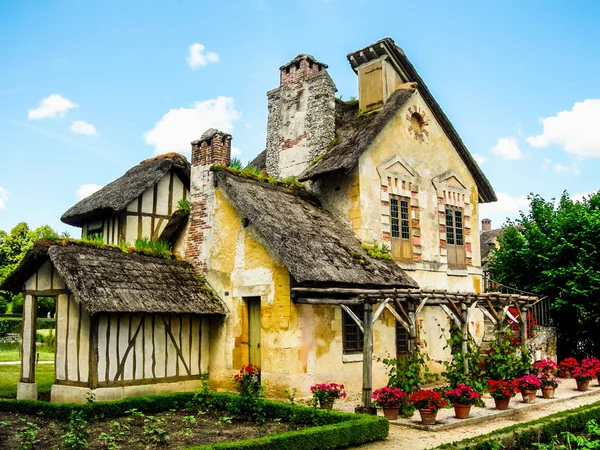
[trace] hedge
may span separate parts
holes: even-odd
[[[505,428],[499,429],[484,435],[438,446],[436,449],[461,449],[466,448],[478,450],[515,449],[530,448],[534,442],[549,443],[556,436],[565,431],[576,432],[584,430],[587,422],[593,419],[600,422],[600,401],[592,404],[561,412],[532,421],[513,425]]]
[[[22,317],[0,316],[0,330],[2,330],[6,333],[21,333],[22,323]],[[38,318],[36,323],[37,329],[55,329],[55,319],[42,318]]]
[[[254,450],[277,449],[299,449],[307,450],[344,448],[386,438],[389,431],[389,423],[387,419],[375,416],[319,410],[315,408],[281,403],[264,400],[264,408],[267,418],[279,418],[282,422],[309,425],[309,428],[259,438],[204,446],[192,447],[196,450],[215,449],[237,449]],[[64,420],[73,411],[83,410],[88,421],[125,416],[126,411],[134,408],[146,414],[150,414],[187,407],[192,403],[212,411],[244,412],[247,405],[242,396],[225,393],[201,392],[199,393],[179,393],[126,399],[114,402],[93,402],[86,405],[58,404],[35,401],[0,400],[0,411],[37,415],[52,419]]]

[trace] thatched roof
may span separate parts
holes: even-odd
[[[132,253],[125,253],[119,249],[107,248],[99,248],[78,244],[59,245],[47,242],[43,244],[36,244],[27,254],[17,269],[0,285],[0,289],[19,292],[26,281],[45,261],[50,260],[75,298],[89,313],[110,312],[185,313],[198,314],[226,314],[226,307],[208,286],[197,278],[191,264],[184,261],[168,260]]]
[[[189,186],[190,172],[190,165],[184,156],[176,153],[171,153],[144,161],[129,170],[122,176],[76,204],[63,214],[61,221],[69,225],[82,226],[85,222],[106,216],[125,209],[129,203],[141,195],[144,191],[158,182],[173,168],[185,185]]]
[[[397,46],[391,38],[385,38],[363,49],[348,54],[348,59],[353,69],[357,71],[358,67],[365,63],[385,55],[389,58],[388,60],[405,81],[417,83],[419,92],[461,157],[477,183],[479,195],[479,201],[483,203],[496,201],[497,197],[491,185],[468,150],[450,121],[429,90],[427,86],[401,48]],[[348,166],[353,160],[355,165],[358,160],[355,155],[360,151],[359,157],[368,146],[362,145],[358,150],[353,150],[351,158],[343,156],[341,151],[335,149],[343,143],[341,142],[331,149],[329,153],[335,153],[338,157],[332,157],[328,160],[327,156],[303,173],[299,179],[306,180],[317,177],[336,170],[349,171]],[[386,107],[393,97],[390,97],[380,114],[385,113]],[[365,121],[364,126],[369,130],[373,125]]]
[[[397,287],[417,287],[416,283],[394,262],[370,258],[365,252],[350,227],[321,207],[316,197],[308,192],[290,189],[236,176],[224,170],[214,172],[218,187],[224,191],[242,216],[248,219],[286,266],[297,283],[307,286],[312,285],[378,287],[382,286]]]
[[[480,249],[481,255],[482,265],[487,265],[487,257],[494,246],[498,236],[502,233],[503,229],[499,228],[480,232]]]
[[[414,93],[414,88],[395,91],[390,97],[380,112],[373,113],[363,116],[358,116],[358,102],[350,103],[336,102],[336,144],[318,161],[303,172],[299,177],[299,181],[304,181],[322,176],[328,173],[340,170],[347,173],[357,164],[360,157],[367,149],[387,124]]]
[[[249,165],[262,170],[266,170],[266,150],[264,150],[258,154],[249,164]]]

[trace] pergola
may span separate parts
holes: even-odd
[[[416,347],[416,319],[424,306],[439,306],[462,331],[462,353],[468,353],[469,327],[469,317],[475,309],[479,309],[499,330],[504,330],[506,321],[509,320],[519,325],[521,342],[524,346],[527,341],[527,311],[539,298],[530,296],[492,292],[483,293],[420,289],[402,289],[322,288],[296,287],[291,289],[294,301],[299,304],[326,305],[340,305],[356,323],[363,333],[363,379],[362,408],[366,411],[371,411],[373,339],[373,325],[386,308],[408,333],[409,338],[408,345],[409,353],[413,353]],[[364,305],[364,314],[362,320],[348,307],[351,305]],[[516,317],[508,310],[513,306],[517,311]],[[465,364],[465,374],[469,371],[468,364]],[[375,311],[373,306],[380,304]]]

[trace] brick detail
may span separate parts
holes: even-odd
[[[314,60],[306,55],[299,55],[294,60],[280,68],[280,86],[284,86],[299,83],[309,77],[318,73],[327,68],[327,66]],[[299,60],[297,60],[301,57],[305,58]]]

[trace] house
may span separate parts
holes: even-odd
[[[348,55],[348,60],[358,79],[359,99],[344,102],[335,97],[336,89],[325,64],[303,53],[279,68],[280,85],[268,93],[267,147],[252,163],[262,175],[229,169],[232,135],[212,128],[191,144],[191,165],[180,155],[171,154],[142,162],[117,180],[77,204],[63,215],[63,222],[82,227],[82,236],[101,235],[105,245],[146,238],[168,241],[185,261],[163,260],[107,248],[90,249],[77,244],[50,244],[29,256],[2,288],[26,292],[27,334],[32,330],[36,295],[58,294],[58,337],[68,356],[57,365],[53,401],[79,401],[91,392],[104,399],[190,388],[205,374],[216,389],[233,390],[233,376],[245,363],[260,365],[268,395],[283,397],[285,389],[296,388],[299,396],[308,396],[312,384],[329,381],[343,383],[351,394],[362,395],[366,405],[371,384],[382,386],[388,381],[380,358],[404,355],[418,346],[436,361],[449,357],[440,335],[452,320],[477,339],[482,339],[484,316],[494,317],[477,303],[482,289],[478,204],[496,201],[494,190],[406,55],[389,37]],[[29,396],[32,381],[31,356],[24,350],[22,398]],[[177,211],[178,200],[189,200],[191,212]],[[504,301],[530,301],[503,296]],[[192,268],[203,279],[191,277]]]

